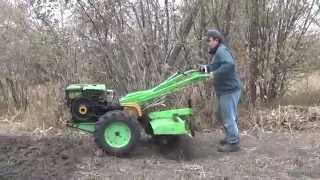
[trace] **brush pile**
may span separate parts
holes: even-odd
[[[265,129],[282,129],[284,128],[290,130],[298,130],[315,129],[320,128],[320,106],[310,107],[298,106],[294,106],[290,105],[288,106],[279,106],[273,109],[256,109],[250,113],[250,118],[251,123],[256,125]]]

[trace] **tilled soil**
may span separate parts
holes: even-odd
[[[222,136],[222,132],[208,132],[206,133],[197,133],[195,138],[187,141],[180,146],[164,148],[150,142],[142,142],[129,157],[119,158],[109,156],[99,150],[94,143],[92,137],[88,135],[72,135],[37,137],[29,135],[20,136],[16,135],[0,135],[0,179],[35,180],[42,179],[46,180],[55,179],[61,180],[70,179],[92,180],[97,179],[221,179],[225,180],[236,179],[320,179],[320,132],[301,132],[292,134],[282,133],[243,132],[241,136],[241,151],[234,153],[218,153],[216,150],[219,140]]]
[[[81,162],[82,158],[87,155],[93,155],[93,150],[94,146],[92,147],[85,145],[84,143],[90,142],[90,139],[86,142],[82,140],[69,137],[49,137],[39,138],[28,136],[22,136],[2,135],[0,138],[0,179],[41,179],[45,180],[50,179],[70,179],[73,173],[76,169],[76,165]]]

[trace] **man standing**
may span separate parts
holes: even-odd
[[[229,49],[223,44],[224,40],[223,35],[219,31],[215,30],[209,30],[207,33],[207,37],[209,49],[209,53],[213,56],[210,64],[200,66],[200,70],[208,73],[213,72],[214,75],[213,84],[216,94],[216,111],[215,113],[218,120],[223,122],[225,133],[225,138],[221,140],[218,149],[219,152],[235,152],[240,150],[240,143],[238,125],[237,126],[238,120],[237,106],[240,98],[241,88],[240,89],[241,83],[239,77],[236,71],[236,68],[233,56]]]

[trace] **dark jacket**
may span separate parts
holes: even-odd
[[[240,90],[241,84],[239,76],[236,70],[234,59],[230,51],[225,45],[221,44],[220,44],[213,55],[211,63],[207,65],[208,72],[214,72],[214,78],[213,82],[215,90],[217,94],[218,95],[222,95],[234,92],[238,90]]]

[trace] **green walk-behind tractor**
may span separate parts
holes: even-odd
[[[209,74],[195,70],[191,70],[183,72],[178,72],[173,75],[157,86],[151,89],[130,93],[119,99],[114,101],[114,90],[108,90],[104,84],[71,84],[66,89],[66,97],[68,106],[70,107],[72,118],[68,125],[69,126],[85,131],[93,134],[97,145],[109,154],[117,156],[121,156],[126,155],[132,151],[139,141],[142,128],[148,134],[156,139],[164,139],[168,141],[180,136],[185,135],[193,136],[193,124],[189,117],[193,114],[190,103],[188,108],[170,109],[150,112],[144,109],[151,104],[157,101],[158,99],[175,91],[180,90],[196,82],[204,80],[208,78]]]

